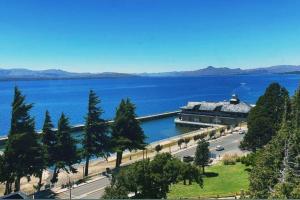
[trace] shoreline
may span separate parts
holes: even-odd
[[[192,138],[196,135],[204,134],[206,141],[210,139],[209,133],[214,130],[216,138],[226,135],[230,134],[232,130],[226,130],[226,126],[221,125],[218,127],[210,127],[192,131],[184,134],[178,135],[150,143],[146,146],[146,150],[138,150],[130,152],[126,150],[123,154],[123,157],[121,166],[125,166],[146,158],[152,159],[157,153],[155,150],[155,146],[159,144],[163,147],[160,153],[167,152],[173,154],[175,154],[186,149],[186,148],[190,148],[196,145],[198,141],[196,141]],[[85,163],[81,162],[73,166],[79,171],[73,174],[71,173],[69,174],[63,171],[59,174],[57,183],[53,185],[50,184],[50,179],[52,176],[51,170],[44,170],[45,175],[42,182],[45,186],[50,187],[54,193],[58,193],[64,190],[64,186],[68,184],[69,180],[73,183],[75,187],[79,185],[87,183],[96,179],[103,176],[103,173],[105,173],[107,168],[111,169],[115,169],[115,155],[110,155],[107,161],[102,158],[95,158],[90,161],[89,174],[86,178],[83,175]],[[29,194],[35,193],[35,191],[33,186],[37,184],[38,179],[36,177],[32,177],[31,181],[29,183],[25,177],[21,181],[21,190]],[[184,139],[189,137],[189,141],[186,145],[184,142],[180,148],[177,143],[179,139]],[[4,186],[2,183],[0,191],[4,189]],[[225,132],[221,133],[222,128]],[[243,123],[240,127],[245,125]]]
[[[141,122],[148,122],[157,120],[176,116],[180,111],[178,110],[174,110],[176,111],[168,111],[161,113],[159,113],[143,116],[135,118]],[[76,134],[74,133],[80,132],[84,130],[84,124],[76,124],[71,126],[71,134]],[[0,136],[0,152],[4,147],[4,143],[7,141],[8,137],[7,135],[3,136]],[[109,124],[113,124],[113,120],[112,120],[105,121]],[[35,132],[41,134],[42,132],[43,131],[39,130]],[[57,131],[56,127],[53,131]]]

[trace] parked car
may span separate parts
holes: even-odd
[[[245,134],[245,131],[243,130],[241,130],[237,133],[241,134]]]
[[[194,158],[191,156],[183,156],[183,162],[190,162],[194,161]]]
[[[220,145],[219,144],[216,148],[216,151],[220,151],[224,150],[224,147]]]

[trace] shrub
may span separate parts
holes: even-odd
[[[226,154],[224,155],[222,160],[224,165],[235,165],[237,161],[238,157],[238,155],[236,154]]]
[[[193,135],[193,140],[196,141],[200,139],[200,135],[195,135],[194,137]]]
[[[186,138],[185,137],[184,142],[186,145],[189,143],[190,139],[191,138]]]
[[[216,133],[216,131],[214,130],[209,133],[209,137],[212,138]]]
[[[200,135],[196,135],[193,137],[194,141],[196,141],[200,139],[203,139],[207,136],[204,134],[198,134]]]
[[[240,158],[241,163],[245,164],[247,166],[253,166],[255,162],[256,154],[257,153],[253,153],[253,152],[249,154],[247,154],[247,155]]]
[[[225,129],[223,128],[221,128],[220,131],[221,134],[225,133]]]
[[[232,128],[231,127],[230,125],[227,125],[226,129],[227,127],[227,131],[228,131]]]

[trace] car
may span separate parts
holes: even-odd
[[[191,156],[183,156],[183,162],[190,162],[194,161],[194,158]]]
[[[220,145],[219,145],[217,146],[216,147],[216,151],[220,151],[224,150],[224,147]]]
[[[242,134],[246,133],[245,132],[244,130],[241,130],[237,133]]]

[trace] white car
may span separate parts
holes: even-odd
[[[216,147],[216,151],[220,151],[224,150],[224,147],[220,145],[219,145],[217,146]]]

